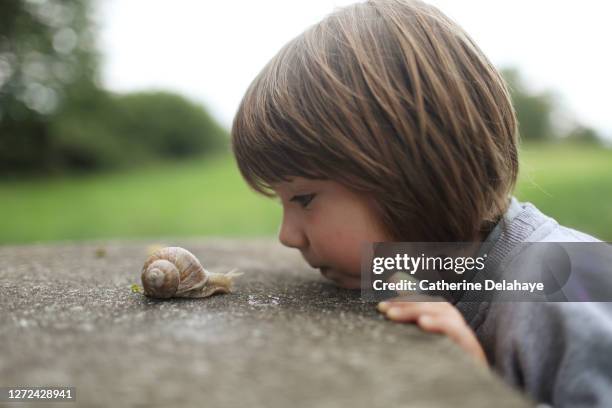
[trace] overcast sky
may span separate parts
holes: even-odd
[[[131,91],[155,88],[178,91],[203,104],[228,128],[242,96],[252,79],[282,45],[337,7],[355,2],[338,0],[273,0],[251,1],[165,0],[102,0],[99,5],[100,45],[104,58],[102,75],[105,86],[113,91]],[[476,0],[428,0],[465,28],[497,67],[517,66],[535,90],[552,89],[559,94],[560,103],[573,112],[579,120],[594,127],[612,141],[612,115],[610,111],[612,61],[610,40],[612,40],[611,7],[607,1],[589,0],[574,2],[518,0],[508,1]]]

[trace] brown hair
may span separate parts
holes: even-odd
[[[242,176],[255,191],[273,197],[270,184],[296,176],[318,179],[330,179],[374,198],[382,221],[395,241],[466,241],[477,239],[485,224],[491,224],[505,211],[518,174],[517,145],[518,141],[517,120],[505,82],[489,60],[460,26],[434,7],[420,1],[372,0],[339,9],[286,44],[256,77],[244,96],[232,126],[232,149]]]

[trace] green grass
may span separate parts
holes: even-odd
[[[521,168],[519,181],[515,194],[520,200],[532,202],[544,213],[558,220],[561,224],[581,230],[606,241],[612,241],[612,149],[605,149],[589,146],[557,144],[559,145],[529,145],[520,152]]]
[[[272,200],[261,197],[251,192],[242,180],[232,158],[227,157],[213,157],[195,161],[158,165],[122,173],[67,178],[57,180],[17,182],[0,184],[0,214],[3,214],[0,231],[0,243],[19,243],[37,241],[90,239],[118,237],[129,238],[143,237],[216,236],[251,236],[275,234],[281,211],[280,206]]]
[[[272,200],[257,195],[249,190],[241,178],[231,157],[216,157],[192,161],[151,166],[124,173],[114,173],[46,180],[35,180],[0,183],[0,244],[41,241],[120,238],[207,236],[275,236],[281,216],[281,207]],[[521,172],[516,194],[519,199],[531,202],[563,224],[585,231],[605,240],[612,241],[612,150],[562,145],[529,145],[521,151]]]

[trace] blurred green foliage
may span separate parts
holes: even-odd
[[[217,151],[228,146],[228,135],[202,107],[180,96],[166,92],[149,92],[121,95],[110,94],[98,85],[99,58],[95,45],[95,30],[90,18],[91,6],[90,0],[5,0],[0,3],[0,176],[31,174],[47,175],[66,171],[108,169],[131,166],[155,159],[196,156]]]
[[[118,168],[140,164],[160,158],[169,159],[181,158],[217,152],[227,147],[229,139],[226,130],[220,127],[204,108],[178,95],[165,92],[143,92],[121,95],[103,93],[96,98],[87,98],[80,103],[70,103],[57,113],[48,126],[54,142],[54,154],[63,161],[61,167],[76,169]]]
[[[597,144],[601,144],[601,139],[595,130],[574,119],[566,118],[571,123],[568,129],[560,129],[554,126],[554,116],[557,111],[562,108],[557,102],[559,98],[551,91],[536,92],[529,89],[517,68],[509,67],[501,70],[501,73],[509,87],[513,104],[519,124],[519,132],[522,140],[539,142],[565,138],[574,142]]]
[[[40,171],[53,167],[54,157],[52,151],[54,144],[53,136],[48,126],[59,107],[77,95],[97,96],[96,87],[98,56],[95,47],[95,35],[89,15],[91,5],[88,0],[69,1],[49,0],[5,0],[0,3],[0,173]]]
[[[519,122],[519,131],[523,139],[534,140],[540,140],[551,139],[554,135],[551,116],[554,107],[552,94],[546,93],[540,93],[538,94],[529,92],[525,86],[518,70],[509,68],[501,71],[510,88],[511,94],[513,102]]]

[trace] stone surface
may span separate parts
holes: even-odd
[[[297,252],[282,247],[274,241],[261,239],[210,239],[162,241],[120,241],[0,247],[0,386],[76,386],[77,406],[118,406],[183,405],[209,407],[387,407],[400,406],[507,407],[530,406],[529,402],[493,375],[472,363],[455,345],[442,336],[423,333],[414,326],[389,322],[376,312],[374,304],[361,301],[359,292],[336,288],[305,263]],[[140,270],[151,244],[180,245],[192,251],[209,271],[224,272],[237,266],[245,274],[237,280],[234,293],[202,299],[154,301],[130,290],[130,284],[140,283]],[[54,403],[49,406],[76,406],[72,403]]]

